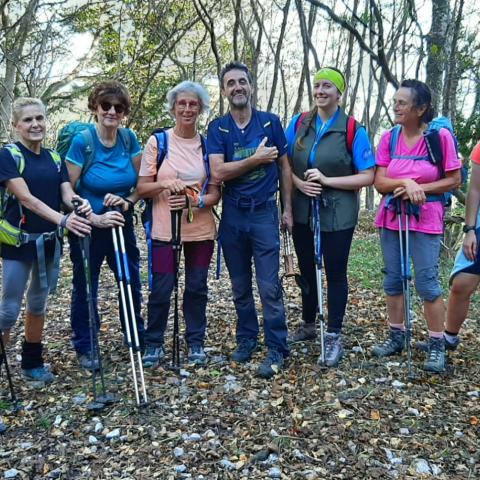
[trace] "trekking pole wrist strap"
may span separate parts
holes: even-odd
[[[60,227],[65,228],[66,228],[67,223],[69,216],[70,218],[70,212],[69,214],[65,214],[61,219],[59,225]]]

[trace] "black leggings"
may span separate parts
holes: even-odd
[[[354,228],[331,232],[321,232],[321,247],[323,259],[323,264],[327,281],[327,300],[328,316],[327,331],[337,333],[341,332],[347,301],[348,293],[347,266]],[[301,274],[308,283],[310,290],[308,294],[302,293],[302,316],[305,323],[314,323],[318,306],[316,286],[316,267],[314,261],[314,237],[309,225],[294,223],[292,234]]]

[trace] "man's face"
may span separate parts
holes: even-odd
[[[223,80],[222,90],[222,94],[228,101],[231,108],[242,108],[247,106],[250,102],[253,89],[249,82],[247,74],[243,70],[233,69],[226,73]]]

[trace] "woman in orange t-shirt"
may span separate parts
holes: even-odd
[[[183,311],[186,324],[186,339],[188,346],[188,361],[203,365],[207,360],[203,345],[206,328],[207,282],[208,270],[214,247],[216,229],[212,208],[220,199],[219,182],[212,178],[208,179],[208,187],[204,189],[207,175],[201,136],[197,130],[198,116],[209,109],[209,95],[199,83],[183,81],[167,93],[168,108],[175,121],[175,126],[165,131],[167,148],[166,154],[157,173],[158,144],[154,134],[149,138],[142,158],[137,189],[142,198],[153,198],[152,227],[152,285],[148,303],[148,324],[145,334],[145,351],[143,362],[145,367],[157,366],[165,355],[164,338],[169,313],[171,292],[174,286],[174,254],[172,244],[171,211],[182,209],[181,238],[185,254],[185,286],[183,298]],[[191,208],[187,208],[185,192],[189,195]]]
[[[480,203],[480,141],[474,148],[471,154],[471,178],[466,200],[465,224],[463,228],[465,235],[462,247],[457,256],[450,279],[451,285],[447,309],[447,317],[444,334],[446,350],[455,350],[461,341],[458,334],[467,315],[471,297],[480,282],[480,257],[478,253],[480,229],[479,211]]]

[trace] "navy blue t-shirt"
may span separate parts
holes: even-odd
[[[5,148],[0,149],[0,182],[4,187],[7,180],[22,177],[25,181],[31,194],[56,211],[60,211],[61,201],[60,185],[65,182],[69,182],[68,172],[64,161],[61,162],[60,169],[55,162],[47,149],[42,148],[39,155],[28,149],[19,142],[15,144],[20,148],[25,160],[25,167],[21,175],[11,153]],[[22,206],[25,221],[22,225],[22,229],[30,233],[40,233],[53,231],[57,228],[56,224],[47,221],[26,208]],[[30,260],[36,257],[35,243],[31,242],[20,247],[1,245],[1,257],[8,259]],[[10,197],[7,207],[5,217],[12,225],[18,225],[20,221],[20,215],[17,202]],[[53,255],[54,242],[46,242],[46,255]]]
[[[207,144],[207,150],[209,154],[223,154],[225,162],[244,160],[253,155],[264,137],[268,137],[267,146],[277,146],[279,157],[287,152],[287,143],[284,132],[278,117],[271,113],[252,110],[252,117],[248,125],[244,129],[239,129],[230,113],[211,122],[208,127]],[[229,181],[225,182],[224,194],[228,195],[237,199],[244,198],[266,199],[278,190],[278,169],[277,162],[269,164],[262,164],[241,176]]]

